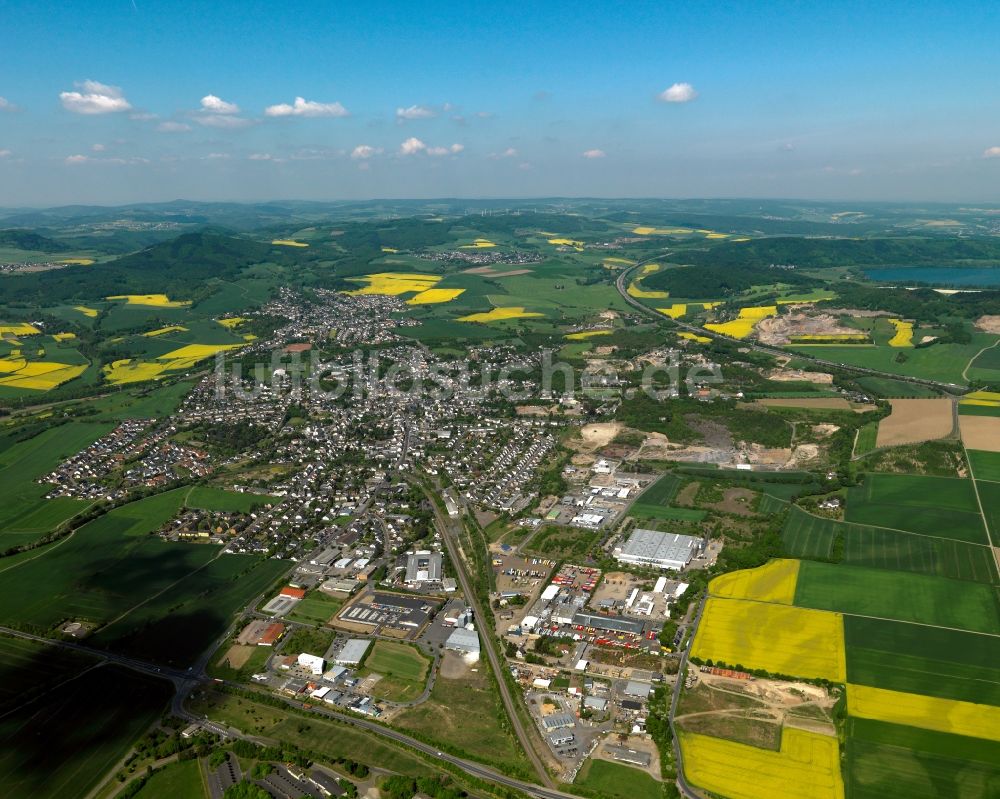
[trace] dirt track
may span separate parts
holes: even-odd
[[[880,447],[915,443],[942,438],[951,434],[954,426],[952,399],[895,399],[890,401],[893,412],[879,423],[876,445]]]

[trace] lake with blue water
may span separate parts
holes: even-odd
[[[959,267],[955,268],[935,267],[892,267],[864,269],[864,273],[870,280],[908,285],[920,283],[943,287],[993,287],[1000,286],[1000,267]]]

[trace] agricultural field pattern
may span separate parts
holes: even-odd
[[[1000,793],[1000,290],[988,278],[958,292],[948,274],[1000,271],[994,212],[975,207],[775,201],[411,201],[326,203],[175,203],[0,212],[0,423],[0,778],[9,797],[165,797],[314,796],[647,799],[992,799]],[[934,268],[940,279],[906,281],[906,270]]]

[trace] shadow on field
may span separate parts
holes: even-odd
[[[4,798],[42,799],[85,796],[100,777],[118,762],[131,744],[166,708],[173,691],[170,683],[111,665],[101,665],[83,673],[88,664],[82,664],[75,677],[52,674],[52,659],[65,657],[65,651],[40,646],[30,657],[4,658],[0,667],[0,679],[5,685],[24,686],[24,690],[9,694],[0,708],[0,777]],[[39,675],[49,675],[52,683],[47,685]]]

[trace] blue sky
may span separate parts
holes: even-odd
[[[0,206],[190,199],[581,196],[770,197],[968,201],[1000,201],[1000,4],[993,2],[825,2],[490,3],[308,2],[97,0],[89,2],[0,2]]]

